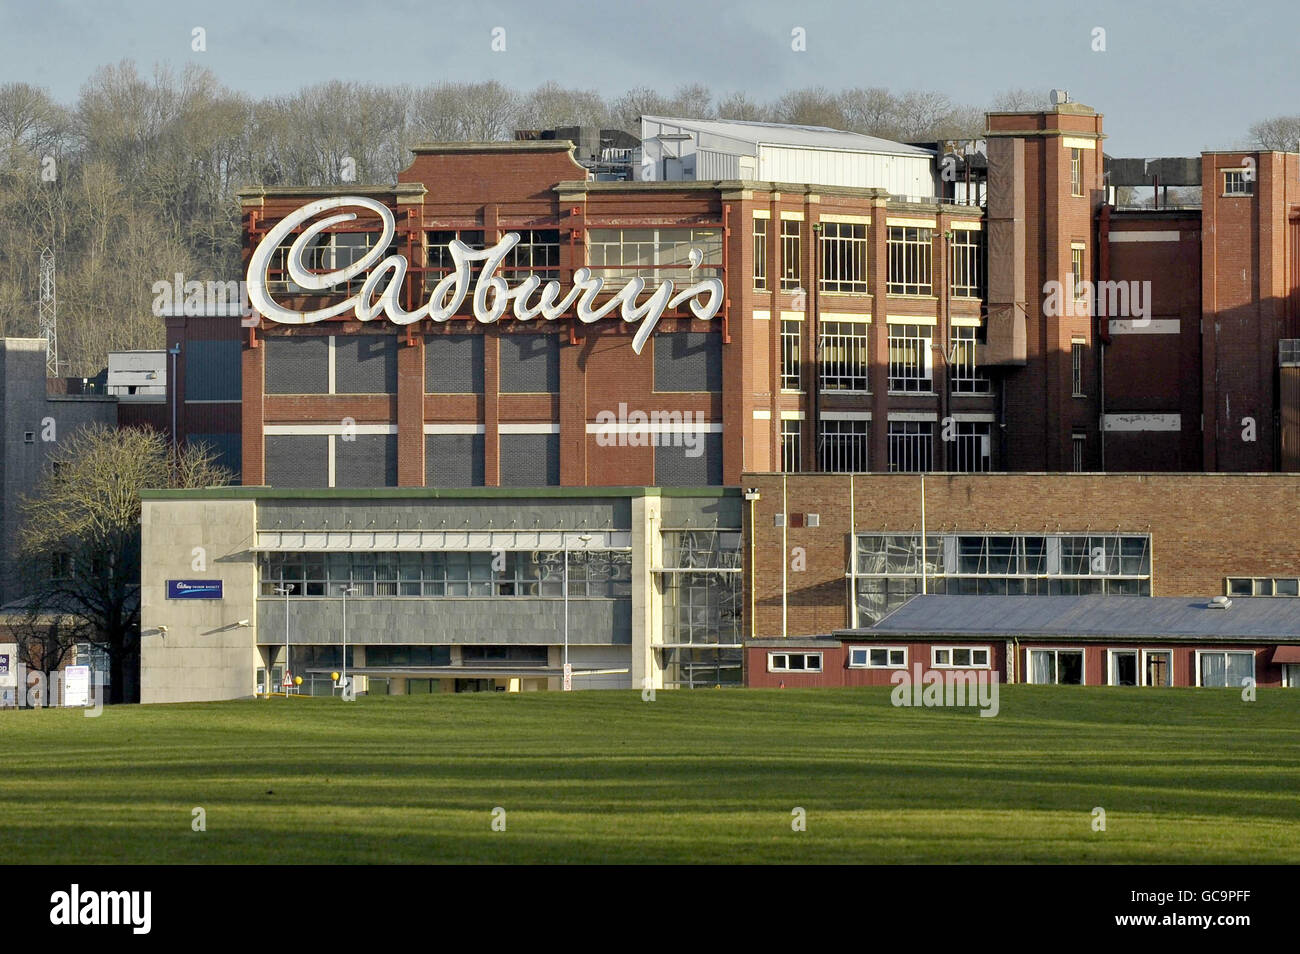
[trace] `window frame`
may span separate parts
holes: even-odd
[[[1077,147],[1071,147],[1070,166],[1072,197],[1083,197],[1083,174],[1082,149]]]
[[[1250,175],[1251,170],[1247,166],[1233,169],[1222,169],[1223,181],[1223,188],[1221,197],[1227,198],[1234,197],[1251,197],[1255,196],[1254,185],[1254,180]],[[1240,187],[1232,190],[1229,189],[1229,176],[1235,176],[1240,177]]]
[[[1084,686],[1088,685],[1087,680],[1086,661],[1086,648],[1074,647],[1033,646],[1024,648],[1026,653],[1024,670],[1026,684],[1037,685],[1073,685]],[[1050,652],[1054,654],[1053,677],[1052,683],[1038,683],[1032,681],[1032,674],[1031,655],[1035,652]],[[1062,652],[1079,654],[1081,658],[1080,669],[1080,683],[1060,683],[1060,671],[1059,656]]]
[[[931,645],[931,668],[936,669],[977,670],[988,670],[992,668],[992,644],[985,645],[963,644]],[[959,650],[969,651],[971,660],[970,664],[960,664],[955,661],[955,653]],[[985,659],[983,664],[974,663],[974,655],[977,651],[984,653]],[[938,661],[938,657],[941,652],[948,654],[949,662],[943,663]]]
[[[933,360],[934,325],[915,323],[890,323],[887,328],[888,368],[888,394],[920,395],[935,394]],[[909,357],[914,351],[916,362],[896,360],[896,352]],[[913,367],[917,370],[915,374],[905,373]],[[913,382],[923,387],[908,387]],[[895,329],[902,329],[901,333],[895,333]]]
[[[934,297],[933,244],[935,229],[927,226],[887,226],[886,242],[887,274],[886,295],[898,297]]]
[[[803,223],[802,219],[780,218],[779,236],[781,256],[781,272],[779,284],[779,290],[783,292],[793,292],[802,289],[802,251]]]
[[[768,653],[768,673],[806,673],[819,674],[824,671],[824,660],[823,651],[774,651]],[[805,661],[804,668],[793,669],[788,667],[789,658],[795,656],[803,656]],[[780,656],[786,657],[787,665],[784,669],[775,666],[775,659]],[[806,665],[807,661],[813,657],[817,659],[816,668],[811,668]]]
[[[767,217],[753,216],[752,240],[753,262],[751,278],[753,290],[766,292],[770,291],[769,280],[768,240],[769,236],[768,224],[771,219]]]
[[[852,669],[881,670],[907,670],[909,663],[909,648],[904,645],[858,645],[849,647],[848,668]],[[872,651],[886,651],[886,661],[884,665],[875,664],[871,662],[871,655]],[[865,661],[861,663],[854,663],[853,655],[859,652],[866,653]],[[894,653],[902,653],[902,660],[899,664],[889,661]]]
[[[1194,686],[1198,688],[1215,688],[1240,690],[1242,686],[1234,686],[1229,684],[1224,686],[1204,686],[1202,682],[1202,661],[1203,657],[1214,655],[1223,655],[1225,664],[1224,672],[1226,680],[1227,672],[1227,657],[1233,655],[1243,655],[1251,657],[1251,679],[1258,685],[1258,652],[1254,650],[1202,650],[1198,649],[1194,651],[1195,671],[1195,679]]]
[[[780,341],[780,357],[779,378],[780,390],[785,393],[804,393],[803,378],[804,363],[802,360],[804,320],[800,318],[781,317],[779,333]],[[791,381],[795,381],[796,387],[788,387]]]
[[[819,222],[818,245],[820,261],[819,290],[828,294],[869,295],[869,232],[866,224],[827,221]],[[836,277],[831,276],[833,266],[837,271]],[[860,277],[845,277],[853,275]]]

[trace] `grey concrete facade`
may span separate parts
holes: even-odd
[[[189,491],[145,491],[142,519],[142,702],[168,702],[251,697],[259,684],[267,685],[284,661],[286,611],[292,661],[311,647],[335,648],[343,644],[343,585],[358,585],[358,567],[396,555],[416,561],[509,552],[522,559],[544,554],[552,561],[566,549],[575,568],[580,557],[618,558],[631,580],[594,586],[567,599],[569,660],[575,668],[574,689],[664,687],[657,645],[663,641],[662,528],[739,529],[740,509],[736,491],[644,488],[439,489],[311,490],[229,487]],[[447,692],[470,646],[502,652],[544,647],[544,664],[553,675],[498,680],[511,687],[560,689],[565,634],[563,589],[531,584],[472,597],[417,581],[415,592],[394,595],[399,579],[380,585],[378,578],[346,601],[347,641],[356,667],[365,665],[369,647],[450,647],[451,671],[431,675]],[[221,579],[222,599],[167,599],[167,580]],[[274,591],[296,560],[305,568],[288,596]],[[392,678],[389,691],[400,694],[419,672]],[[336,582],[343,571],[350,583]]]

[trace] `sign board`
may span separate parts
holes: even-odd
[[[219,600],[223,598],[223,580],[167,580],[167,599],[196,599]]]
[[[572,665],[566,662],[563,667],[563,691],[572,691]]]
[[[558,280],[542,284],[538,276],[531,276],[515,287],[497,271],[520,240],[520,233],[510,231],[493,247],[479,251],[455,239],[447,247],[455,268],[433,288],[429,300],[410,313],[399,302],[400,290],[405,286],[409,262],[400,254],[383,257],[396,236],[395,216],[385,204],[360,196],[339,196],[310,202],[286,216],[266,234],[252,254],[246,279],[252,307],[265,319],[284,324],[309,324],[352,312],[358,321],[369,322],[382,313],[397,325],[409,325],[426,318],[438,323],[447,322],[469,298],[476,321],[486,324],[498,321],[512,305],[514,319],[556,321],[572,309],[578,321],[587,324],[601,320],[617,308],[624,323],[640,322],[631,347],[639,355],[666,309],[686,304],[696,319],[710,320],[723,305],[725,289],[720,278],[705,278],[675,292],[672,279],[664,279],[644,301],[638,300],[647,285],[644,279],[632,278],[601,307],[594,304],[605,283],[586,266],[575,269],[572,288],[565,294]],[[308,255],[324,230],[358,219],[357,211],[323,215],[347,207],[360,208],[379,218],[381,231],[373,247],[355,262],[339,270],[317,275],[308,271]],[[288,243],[286,262],[290,279],[310,295],[361,280],[360,291],[336,305],[302,313],[277,303],[270,295],[267,274],[276,253]],[[691,272],[699,265],[700,250],[690,250]]]
[[[72,707],[91,705],[90,688],[91,670],[89,666],[76,665],[66,667],[64,675],[64,705]]]

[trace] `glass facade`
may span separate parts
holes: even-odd
[[[710,529],[706,530],[664,530],[663,535],[664,554],[661,578],[663,605],[662,661],[665,687],[691,688],[741,684],[742,672],[742,624],[741,533],[737,530]]]
[[[1095,534],[945,534],[926,534],[924,552],[924,572],[927,593],[955,595],[1151,595],[1151,547],[1149,535]],[[856,594],[859,626],[871,625],[921,592],[922,548],[919,534],[858,534],[857,541]]]

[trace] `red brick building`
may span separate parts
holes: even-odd
[[[1184,162],[1201,184],[1201,208],[1131,211],[1110,206],[1119,166],[1103,154],[1102,116],[1087,106],[1065,103],[1045,112],[989,114],[985,188],[959,190],[944,156],[928,156],[935,197],[894,194],[889,172],[862,175],[877,186],[705,178],[704,131],[692,181],[601,181],[564,140],[422,145],[395,186],[251,188],[242,194],[246,261],[275,223],[316,198],[357,196],[381,202],[396,220],[391,246],[410,263],[398,298],[413,311],[451,267],[448,241],[489,248],[509,232],[521,236],[498,272],[514,283],[532,274],[568,289],[582,267],[616,289],[634,275],[648,280],[643,302],[660,280],[719,279],[725,290],[716,316],[702,322],[684,306],[669,308],[639,355],[630,346],[638,326],[617,318],[476,322],[468,303],[450,321],[395,325],[382,316],[364,324],[347,313],[310,325],[195,317],[169,319],[169,344],[181,345],[179,428],[186,434],[238,436],[244,483],[286,486],[735,485],[745,471],[1262,471],[1300,468],[1300,351],[1285,343],[1300,336],[1300,156],[1280,153],[1212,153]],[[341,268],[368,252],[382,224],[372,212],[313,239],[307,263],[317,274]],[[920,150],[849,134],[807,130],[807,157],[835,156],[825,142],[839,135],[887,168],[914,163]],[[281,251],[265,278],[277,304],[304,312],[343,301],[345,289],[319,296],[292,282]]]

